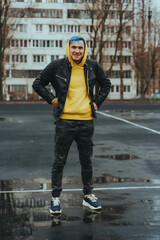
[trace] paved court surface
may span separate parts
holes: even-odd
[[[52,222],[48,211],[48,207],[50,203],[50,173],[53,159],[54,137],[54,122],[52,116],[52,109],[48,104],[24,103],[0,103],[0,223],[0,239],[5,240],[29,239],[48,240],[68,240],[72,239],[79,240],[160,240],[160,148],[160,103],[135,103],[127,102],[121,103],[115,102],[103,104],[98,114],[98,118],[95,122],[94,148],[93,161],[95,193],[103,207],[101,212],[97,213],[92,212],[82,207],[82,185],[80,175],[80,168],[77,151],[76,144],[72,145],[64,171],[63,186],[64,190],[61,197],[61,203],[63,211],[61,216],[54,218]]]

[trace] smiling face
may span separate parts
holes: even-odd
[[[81,39],[80,41],[75,41],[70,44],[70,55],[73,61],[78,64],[81,62],[84,55],[84,49],[85,51],[84,47],[84,43]]]

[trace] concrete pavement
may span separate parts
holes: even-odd
[[[78,158],[78,154],[75,143],[72,145],[64,171],[63,186],[65,190],[62,194],[61,199],[61,203],[63,211],[59,219],[54,219],[53,225],[48,212],[48,208],[50,201],[50,173],[53,159],[54,137],[54,124],[51,106],[41,103],[19,103],[11,104],[0,103],[0,161],[1,165],[0,172],[0,182],[1,186],[0,201],[0,239],[46,239],[51,240],[73,239],[118,240],[134,239],[143,240],[153,240],[160,239],[160,216],[159,212],[160,208],[160,199],[159,195],[160,187],[160,179],[159,175],[160,169],[159,149],[160,139],[160,127],[159,123],[160,115],[160,103],[125,103],[105,103],[99,111],[105,115],[98,114],[98,120],[95,121],[94,150],[93,158],[94,180],[95,193],[104,208],[99,214],[95,214],[82,207],[82,185],[80,175],[80,166]]]

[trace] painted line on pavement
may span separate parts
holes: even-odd
[[[137,124],[130,121],[126,120],[125,119],[110,115],[111,114],[102,113],[104,112],[97,111],[98,114],[111,118],[114,118],[115,119],[129,124],[143,129],[153,132],[157,134],[160,134],[160,132],[150,128]]]
[[[93,191],[99,191],[116,190],[130,190],[147,189],[160,189],[160,186],[131,186],[129,187],[113,187],[97,188],[93,188]],[[51,188],[50,190],[48,189],[41,189],[37,190],[13,190],[7,191],[3,190],[5,191],[0,191],[0,194],[13,193],[36,193],[47,192],[51,192]],[[84,189],[63,189],[63,192],[76,192],[81,191]]]

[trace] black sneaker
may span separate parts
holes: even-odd
[[[54,199],[53,197],[51,201],[50,210],[49,208],[50,213],[54,214],[55,213],[61,213],[62,211],[60,205],[60,198],[56,197],[54,197]]]
[[[86,206],[90,208],[91,209],[98,209],[96,210],[103,208],[101,206],[97,201],[97,199],[94,194],[89,194],[91,195],[85,195],[84,199],[83,200],[83,204],[82,202],[83,206]]]

